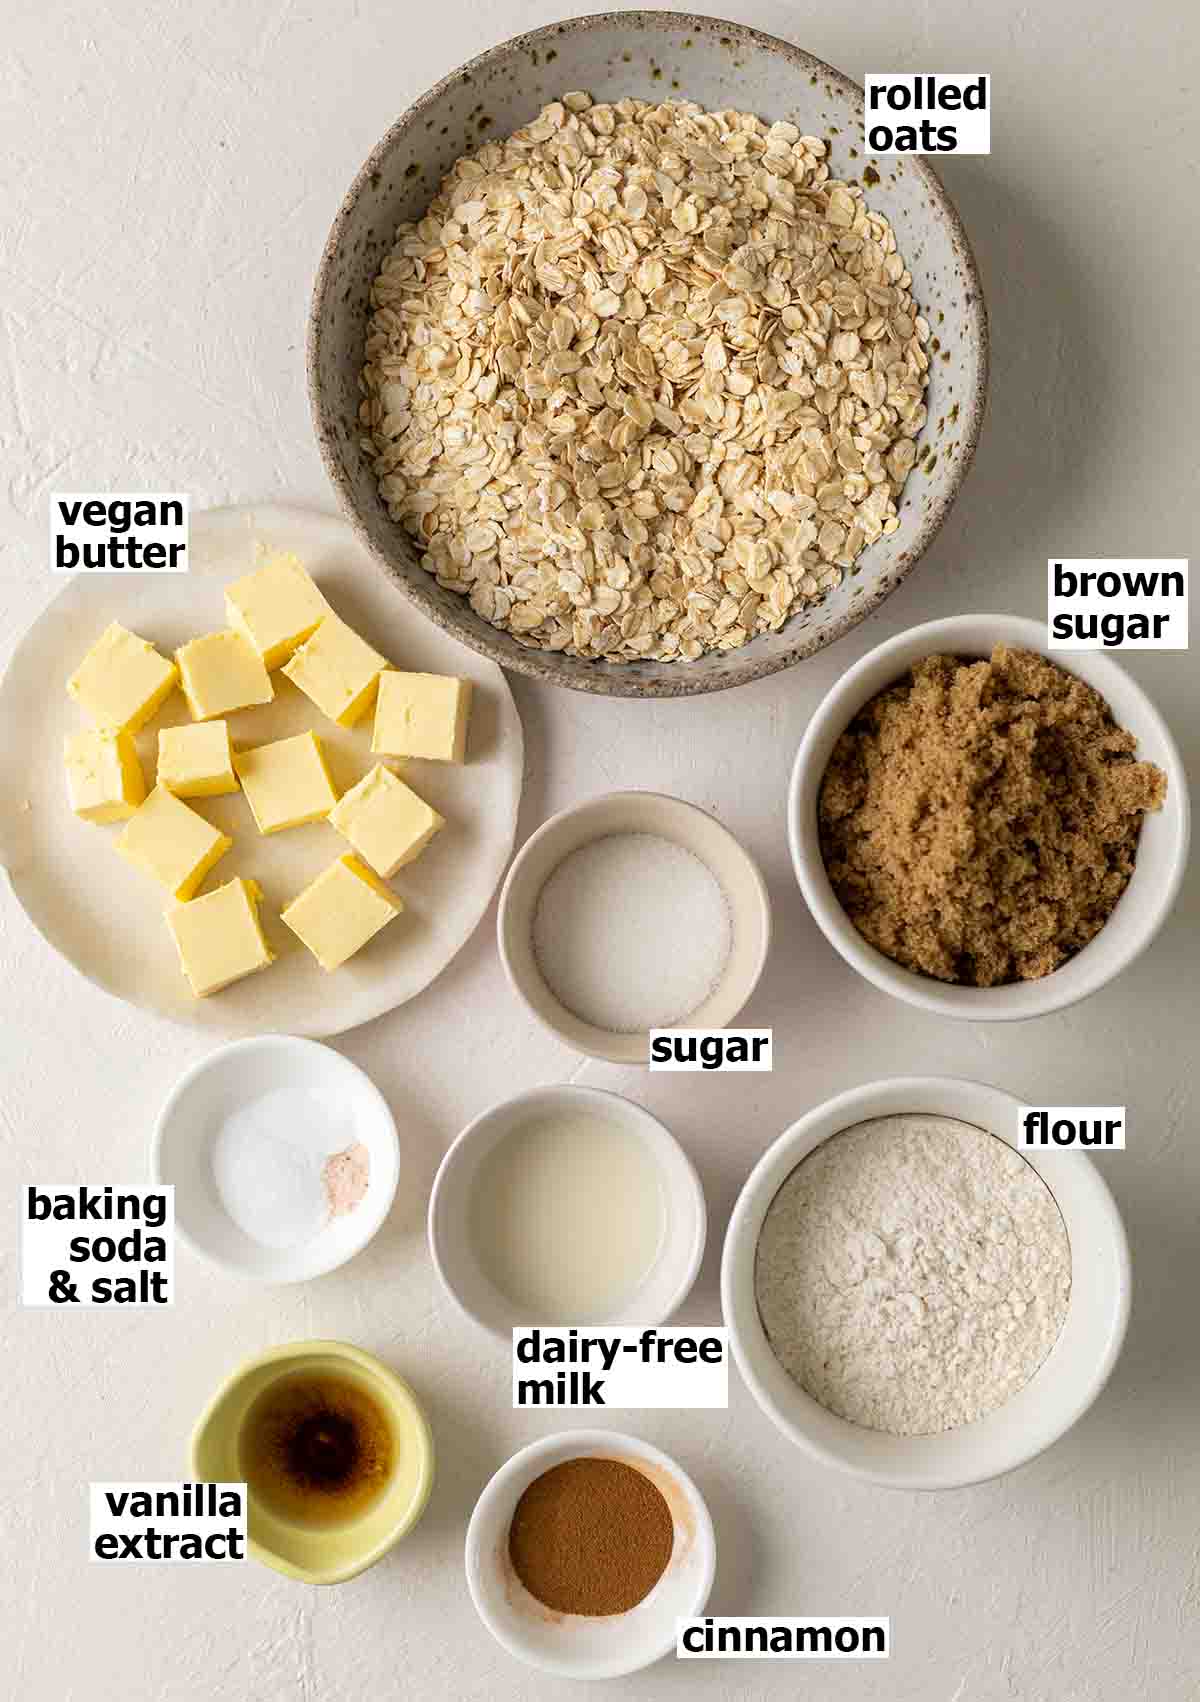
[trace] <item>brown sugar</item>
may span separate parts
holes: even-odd
[[[1135,737],[1117,725],[1103,697],[1077,677],[1034,653],[998,645],[989,660],[969,661],[945,655],[930,656],[865,706],[838,741],[822,782],[818,810],[823,859],[837,897],[864,939],[902,966],[948,982],[988,986],[1046,976],[1085,945],[1102,929],[1131,877],[1143,813],[1162,807],[1167,778],[1154,764],[1134,759]]]
[[[625,1613],[648,1595],[669,1563],[674,1539],[673,1517],[662,1493],[642,1472],[614,1458],[578,1457],[551,1468],[527,1487],[516,1506],[509,1533],[509,1554],[514,1569],[525,1588],[544,1605],[560,1613],[596,1616]]]

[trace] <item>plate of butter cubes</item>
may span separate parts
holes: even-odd
[[[293,508],[261,506],[212,510],[192,515],[188,574],[84,574],[70,581],[19,644],[0,690],[0,856],[15,896],[37,930],[90,980],[131,1004],[231,1037],[272,1031],[327,1038],[380,1015],[421,992],[467,941],[483,916],[512,854],[523,771],[522,728],[503,672],[437,628],[389,586],[341,519]]]

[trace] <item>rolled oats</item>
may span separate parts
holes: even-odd
[[[929,335],[889,221],[868,207],[859,188],[830,180],[824,143],[787,125],[683,102],[598,104],[574,91],[547,105],[532,124],[457,161],[422,220],[403,225],[373,287],[359,419],[388,512],[412,534],[429,573],[521,644],[614,661],[690,659],[738,647],[833,590],[862,550],[900,525],[896,507],[925,419]]]

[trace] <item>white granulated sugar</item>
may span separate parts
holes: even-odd
[[[789,1375],[825,1408],[861,1426],[898,1435],[936,1435],[997,1409],[1028,1382],[1053,1348],[1067,1312],[1072,1260],[1065,1226],[1052,1194],[1032,1167],[1008,1144],[971,1125],[938,1116],[902,1115],[865,1122],[828,1139],[792,1172],[769,1207],[758,1242],[755,1280],[759,1312],[773,1351]]]
[[[547,986],[564,1007],[581,1020],[613,1033],[632,1033],[679,1024],[703,1003],[721,978],[731,947],[731,920],[727,900],[717,879],[699,857],[658,834],[631,833],[605,836],[580,847],[561,862],[541,890],[533,922],[533,951]]]

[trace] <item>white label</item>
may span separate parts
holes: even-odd
[[[890,1618],[866,1618],[708,1617],[678,1620],[676,1655],[681,1659],[887,1659],[890,1654]]]
[[[1021,1106],[1018,1114],[1017,1143],[1022,1150],[1048,1151],[1055,1150],[1124,1150],[1126,1108],[1122,1106],[1092,1107],[1043,1107]]]
[[[990,155],[990,75],[975,73],[928,73],[910,74],[878,73],[865,76],[865,127],[866,152],[876,156],[956,153],[966,155]]]
[[[513,1404],[515,1408],[725,1409],[728,1405],[728,1349],[726,1329],[624,1327],[608,1330],[525,1328],[513,1329]]]
[[[1048,559],[1047,586],[1048,649],[1066,651],[1103,649],[1186,650],[1188,646],[1188,559],[1053,559]]]
[[[186,573],[188,568],[190,498],[184,493],[52,493],[50,497],[50,568],[54,573],[117,572]]]
[[[226,1563],[246,1560],[246,1486],[244,1482],[102,1482],[90,1484],[90,1557],[91,1561],[141,1564]]]
[[[772,1056],[773,1032],[770,1028],[748,1029],[691,1029],[676,1028],[650,1030],[649,1067],[651,1071],[771,1071],[773,1067]]]
[[[21,1193],[21,1297],[26,1307],[154,1307],[174,1304],[174,1187],[52,1186],[37,1184],[26,1186]]]

